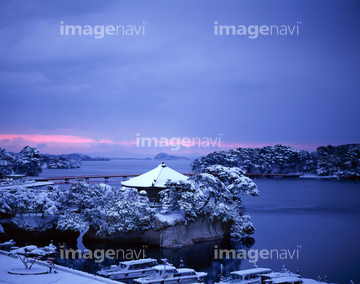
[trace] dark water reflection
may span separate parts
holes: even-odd
[[[181,258],[186,267],[192,268],[198,271],[203,271],[208,273],[206,280],[207,283],[211,284],[219,280],[219,276],[222,264],[224,268],[223,271],[224,275],[229,275],[231,271],[238,270],[240,269],[241,260],[237,259],[214,259],[214,249],[241,249],[248,250],[251,246],[253,242],[252,238],[245,244],[234,243],[229,239],[223,239],[217,241],[207,242],[190,246],[168,249],[161,249],[154,247],[152,247],[116,245],[97,243],[85,243],[86,248],[92,251],[99,250],[105,251],[110,249],[115,251],[119,250],[119,256],[125,255],[125,259],[130,250],[143,257],[144,252],[147,258],[148,257],[157,259],[160,264],[162,259],[166,258],[168,262],[178,267],[180,263]],[[96,273],[101,267],[108,267],[113,264],[118,264],[118,262],[123,260],[121,257],[117,259],[109,259],[105,258],[101,263],[98,263],[94,260],[76,259],[66,260],[56,256],[56,263],[66,266],[92,273]]]

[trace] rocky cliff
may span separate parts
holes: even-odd
[[[230,223],[223,223],[219,221],[210,221],[208,218],[198,217],[195,221],[187,224],[178,224],[171,226],[146,230],[142,233],[138,232],[124,233],[116,233],[109,235],[104,233],[96,235],[94,230],[90,229],[84,236],[84,241],[88,240],[95,241],[120,243],[133,244],[146,244],[152,246],[159,246],[165,248],[169,248],[179,246],[187,246],[199,242],[220,239],[229,234],[230,228]]]

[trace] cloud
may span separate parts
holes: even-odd
[[[0,147],[14,151],[20,151],[24,146],[29,146],[48,151],[48,153],[52,153],[56,154],[67,153],[77,151],[83,151],[90,148],[92,144],[97,142],[94,139],[83,137],[67,135],[54,135],[32,134],[0,134]]]
[[[344,4],[340,1],[329,7],[326,16],[322,13],[324,2],[320,1],[309,11],[303,2],[290,2],[278,7],[268,0],[259,5],[250,1],[231,1],[225,5],[217,1],[205,1],[190,1],[186,4],[180,1],[144,2],[141,8],[128,1],[88,1],[86,5],[71,1],[34,1],[29,2],[0,1],[0,31],[2,42],[0,49],[0,104],[2,108],[0,115],[0,131],[3,145],[47,144],[46,151],[91,151],[95,148],[109,149],[132,147],[137,132],[150,137],[193,137],[216,136],[218,132],[225,133],[224,147],[273,145],[279,143],[294,145],[308,145],[352,143],[359,142],[360,132],[356,131],[360,117],[359,106],[360,102],[358,78],[360,62],[359,49],[360,38],[356,28],[359,24],[359,18],[354,8],[343,17]],[[222,37],[212,35],[214,20],[227,24],[259,24],[294,25],[298,19],[303,21],[299,37],[284,36],[262,37],[255,40],[240,36]],[[59,34],[60,21],[75,25],[95,25],[140,24],[147,21],[145,37],[107,36],[98,40],[91,36],[63,36]],[[5,133],[17,133],[19,140]]]
[[[53,135],[33,134],[0,134],[0,139],[15,140],[19,140],[19,139],[28,141],[33,142],[47,142],[68,143],[74,144],[78,143],[88,143],[95,142],[94,140],[90,138],[74,136],[66,135]]]
[[[41,144],[37,144],[36,147],[38,149],[42,149],[47,147],[47,144],[43,143],[39,143]]]

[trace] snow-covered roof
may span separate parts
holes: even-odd
[[[126,187],[143,188],[149,188],[153,187],[160,188],[165,188],[165,183],[169,180],[175,181],[182,180],[186,180],[188,177],[170,168],[165,164],[163,163],[154,169],[139,176],[123,182],[121,184]]]
[[[154,269],[162,271],[163,270],[175,270],[177,269],[173,266],[168,264],[164,265],[158,265],[153,267]]]
[[[272,279],[270,280],[273,284],[288,283],[301,283],[303,282],[301,278],[296,277],[292,277],[291,276],[287,277],[281,277],[276,279]],[[314,279],[313,281],[315,281]],[[266,280],[265,282],[267,282]]]
[[[155,259],[149,258],[145,258],[147,259],[142,259],[132,260],[119,262],[119,264],[124,264],[129,265],[134,264],[138,264],[150,262],[157,262],[157,260]]]
[[[184,273],[195,272],[195,270],[194,269],[186,268],[177,268],[177,272],[180,273]]]
[[[271,269],[267,268],[252,268],[254,269],[249,269],[237,271],[232,272],[229,274],[233,274],[242,275],[240,276],[251,274],[266,273],[271,272]]]

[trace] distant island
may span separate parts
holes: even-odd
[[[64,154],[60,155],[46,154],[42,154],[40,155],[48,169],[67,169],[80,168],[82,160],[83,161],[108,161],[111,159],[102,157],[96,157],[94,158],[84,154],[74,153],[72,154]]]
[[[0,178],[6,175],[15,174],[20,174],[28,176],[37,176],[41,173],[43,168],[54,169],[71,169],[80,167],[82,161],[110,161],[110,158],[97,157],[93,158],[87,155],[75,153],[71,154],[54,155],[52,154],[41,154],[35,147],[26,146],[18,153],[8,152],[4,149],[0,148]]]
[[[128,157],[126,158],[111,158],[111,160],[152,160],[152,159],[148,157],[144,158],[136,158],[132,157]]]
[[[200,159],[195,159],[191,164],[193,172],[202,172],[202,169],[212,165],[220,165],[228,167],[238,167],[249,173],[262,173],[285,174],[297,173],[300,174],[309,174],[321,176],[327,176],[338,179],[345,179],[360,180],[360,144],[348,144],[337,146],[322,146],[318,147],[316,152],[311,152],[303,150],[297,150],[289,146],[283,145],[268,146],[261,148],[242,148],[232,149],[228,151],[218,151],[210,153]]]
[[[161,153],[158,154],[152,159],[157,160],[193,160],[187,157],[173,155],[161,152]]]

